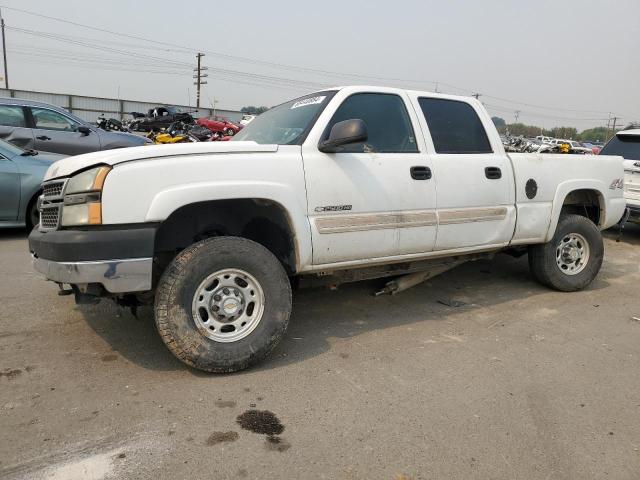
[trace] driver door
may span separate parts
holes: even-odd
[[[68,117],[58,112],[42,107],[30,107],[34,127],[33,132],[35,140],[35,149],[42,151],[70,155],[76,155],[100,150],[100,141],[97,133],[93,131],[87,135],[76,131],[80,124]]]
[[[333,101],[345,96],[331,117],[320,140],[327,138],[331,127],[342,120],[361,119],[367,125],[368,138],[366,142],[348,145],[340,153],[324,153],[318,150],[317,138],[309,137],[302,149],[313,246],[313,264],[318,265],[345,262],[369,262],[379,258],[432,251],[434,247],[437,227],[435,186],[429,175],[418,175],[415,171],[430,172],[429,159],[425,152],[422,136],[416,134],[419,130],[414,110],[408,107],[406,97],[394,93],[372,91],[349,94],[340,92]]]

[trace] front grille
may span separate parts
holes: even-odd
[[[62,194],[65,182],[63,181],[53,182],[47,183],[43,185],[43,197],[47,198],[50,197],[60,197]]]
[[[40,201],[39,212],[40,210],[40,230],[54,230],[59,227],[64,195],[67,179],[51,181],[44,183],[42,187],[43,191]]]
[[[41,207],[40,214],[40,228],[48,230],[55,229],[59,226],[60,209],[61,210],[60,206],[56,205],[57,206],[51,206]]]

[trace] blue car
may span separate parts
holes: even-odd
[[[33,150],[24,150],[10,143],[0,140],[0,228],[21,227],[33,228],[39,221],[39,216],[37,208],[37,200],[41,192],[41,184],[47,170],[52,163],[66,156],[64,155],[40,152]]]

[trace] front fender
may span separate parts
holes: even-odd
[[[167,218],[178,209],[187,205],[208,201],[242,199],[254,199],[267,200],[279,204],[286,213],[293,233],[299,264],[306,265],[311,263],[312,251],[310,228],[306,215],[305,204],[300,202],[291,186],[274,182],[260,181],[243,182],[239,181],[210,181],[204,182],[185,184],[168,188],[159,192],[154,196],[146,213],[145,222],[160,222]]]

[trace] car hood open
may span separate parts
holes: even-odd
[[[278,151],[278,145],[263,145],[250,141],[235,141],[231,142],[206,142],[143,146],[101,151],[66,158],[56,162],[49,168],[45,176],[45,181],[61,177],[67,177],[78,171],[85,169],[94,165],[115,165],[125,162],[140,160],[148,160],[163,157],[193,155],[254,153],[274,152]]]

